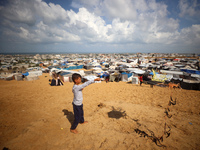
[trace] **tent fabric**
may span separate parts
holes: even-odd
[[[180,70],[190,74],[196,74],[200,75],[200,71],[196,70],[188,69],[182,69]]]
[[[138,84],[138,77],[132,77],[132,84]]]
[[[110,73],[109,80],[111,82],[113,82],[117,80],[119,83],[120,74],[116,73],[112,73],[111,75]]]
[[[152,72],[148,73],[151,75],[154,75],[154,73]],[[155,74],[158,74],[158,72],[155,72]]]
[[[173,78],[172,77],[171,82],[176,84],[181,83],[182,79],[181,81],[180,78]]]
[[[153,76],[152,81],[166,82],[164,81],[168,80],[171,80],[173,77],[173,75],[165,75],[161,74],[157,74]]]
[[[28,72],[30,76],[31,75],[40,76],[42,75],[42,71],[41,70],[39,71],[32,71]]]
[[[82,69],[83,67],[83,65],[73,65],[71,66],[67,67],[69,68],[65,68],[62,70],[71,70]]]
[[[114,82],[117,76],[114,75],[110,75],[109,80],[110,82]]]
[[[132,73],[121,72],[123,73],[120,74],[125,75],[126,74],[128,78],[132,76]]]
[[[59,74],[62,76],[64,76],[72,73],[69,72],[63,72]]]
[[[64,82],[72,82],[72,76],[73,72],[63,72],[59,74],[59,78]]]
[[[27,72],[25,73],[24,73],[21,75],[27,76],[30,74]]]
[[[184,79],[183,82],[182,81],[180,85],[182,89],[193,90],[200,90],[200,83],[194,83],[184,82]]]
[[[5,80],[9,81],[14,79],[14,75],[12,74],[11,74],[7,76],[6,75]]]
[[[62,80],[64,82],[72,82],[72,77],[70,77],[64,76]]]
[[[25,79],[27,81],[38,80],[40,78],[36,75],[28,75],[30,76],[26,76]]]
[[[84,71],[86,75],[87,74],[88,76],[88,74],[92,74],[94,72],[91,70],[87,71]]]
[[[22,81],[23,79],[22,75],[20,74],[16,75],[14,75],[16,81]]]
[[[128,75],[126,74],[122,74],[121,79],[121,81],[126,81],[124,82],[128,81]]]
[[[83,76],[85,77],[82,77],[88,81],[93,80],[97,78],[99,77],[97,77],[92,75],[90,76]],[[95,83],[101,83],[101,81],[95,81]]]

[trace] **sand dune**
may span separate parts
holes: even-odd
[[[72,100],[73,96],[72,89],[73,83],[65,83],[64,86],[56,87],[52,87],[48,85],[49,74],[43,74],[39,80],[31,81],[0,81],[1,90],[0,91],[1,98],[0,99],[1,103],[0,116],[1,121],[0,132],[0,149],[7,148],[11,150],[33,150],[37,149],[46,150],[87,149],[120,149],[118,150],[128,149],[199,149],[200,145],[200,92],[181,89],[173,90],[172,99],[176,101],[176,105],[168,106],[171,92],[169,88],[155,87],[151,88],[147,85],[138,86],[124,82],[96,83],[89,86],[83,90],[85,119],[89,122],[88,124],[78,125],[79,134],[74,134],[69,131],[73,118]],[[163,135],[166,122],[166,133],[169,129],[169,135],[164,134],[162,142],[159,138]],[[171,118],[166,117],[165,108],[169,108],[168,112]]]

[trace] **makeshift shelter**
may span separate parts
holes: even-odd
[[[83,67],[83,65],[72,65],[68,67],[63,70],[71,70],[82,69]]]
[[[127,82],[128,80],[128,75],[127,74],[123,72],[122,74],[121,72],[121,81]]]
[[[196,74],[200,75],[200,71],[193,69],[182,69],[180,70],[190,74]]]
[[[40,78],[36,75],[32,74],[33,75],[29,75],[25,77],[26,82],[27,81],[38,80]]]
[[[173,75],[167,75],[159,74],[155,74],[152,79],[152,81],[166,82],[164,81],[169,80],[170,81],[173,77]]]
[[[185,79],[184,78],[180,85],[181,87],[181,88],[189,90],[200,90],[200,81],[191,80]]]
[[[127,71],[131,72],[129,73],[140,74],[144,74],[145,72],[146,71],[136,68],[127,68]]]
[[[138,80],[139,81],[137,76],[133,76],[135,77],[132,77],[132,84],[138,84]]]
[[[16,81],[22,81],[23,79],[22,74],[15,74],[14,77]]]
[[[86,74],[87,75],[93,74],[93,70],[88,70],[83,72]]]
[[[152,81],[164,82],[168,80],[169,82],[173,77],[173,75],[166,75],[160,74],[156,74],[156,72],[152,69],[153,74]]]
[[[0,75],[0,79],[9,81],[14,79],[14,74],[5,73],[1,73]]]
[[[86,69],[88,70],[93,68],[94,66],[92,64],[88,64],[82,67]]]
[[[49,73],[49,69],[47,68],[43,68],[42,71],[42,73]]]
[[[128,73],[125,72],[121,73],[121,81],[126,81],[124,82],[128,81],[131,81],[132,80],[131,76],[132,78],[132,73]]]
[[[120,78],[120,74],[115,72],[115,73],[110,74],[109,79],[110,82],[114,82],[115,81],[119,82]]]
[[[41,76],[42,75],[42,71],[40,70],[36,71],[31,71],[27,72],[30,74],[28,75],[32,75],[35,76],[33,75],[37,76]]]
[[[88,75],[90,76],[85,76],[83,77],[84,81],[84,82],[96,79],[97,78],[99,78],[93,75]],[[95,81],[95,83],[101,83],[101,81]]]
[[[22,73],[23,76],[28,76],[29,74],[27,71],[26,73]]]
[[[164,70],[160,70],[161,73],[163,73],[171,75],[183,75],[184,73],[180,71],[174,71]]]
[[[59,74],[59,79],[60,77],[61,81],[66,82],[72,82],[72,74],[74,73],[68,72],[63,72]]]
[[[5,80],[9,81],[14,79],[14,78],[13,74],[8,74],[5,78]]]

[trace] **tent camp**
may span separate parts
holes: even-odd
[[[14,74],[6,73],[1,73],[0,75],[0,79],[9,81],[14,79]]]

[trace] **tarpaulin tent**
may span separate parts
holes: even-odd
[[[16,81],[22,81],[23,79],[22,74],[14,74],[14,77]]]
[[[152,72],[148,73],[151,75],[154,75],[154,73]],[[155,72],[155,74],[158,74],[158,72]]]
[[[136,68],[127,68],[128,71],[132,73],[139,74],[144,74],[145,72],[146,71]]]
[[[132,84],[138,84],[138,77],[136,76],[137,77],[132,77]]]
[[[40,78],[36,75],[32,74],[33,75],[29,75],[25,77],[26,82],[27,81],[38,80]]]
[[[173,75],[165,75],[161,74],[157,74],[153,76],[152,81],[166,82],[164,81],[168,80],[171,80],[173,77]]]
[[[30,74],[27,72],[26,73],[22,73],[22,75],[27,76]]]
[[[189,80],[187,79],[183,79],[183,80],[180,85],[182,87],[180,88],[191,90],[200,90],[200,81]]]
[[[193,69],[182,69],[180,70],[190,74],[199,74],[200,76],[200,71]]]
[[[40,70],[36,71],[32,71],[28,72],[30,76],[31,75],[40,76],[42,75],[42,71]]]
[[[120,74],[115,72],[115,73],[110,74],[109,80],[110,82],[119,81],[120,75]]]
[[[86,80],[84,81],[88,81],[93,80],[97,78],[99,78],[93,75],[89,75],[91,76],[85,76],[82,78]],[[101,83],[101,81],[95,81],[95,83]]]
[[[133,80],[132,79],[131,76],[132,78],[132,73],[130,73],[122,72],[121,75],[121,81],[126,81],[124,82],[129,81]]]
[[[122,74],[121,79],[121,81],[125,81],[124,82],[128,81],[128,75],[126,74]]]
[[[60,77],[61,81],[66,82],[72,82],[72,74],[74,73],[70,72],[63,72],[59,74],[59,79]]]

